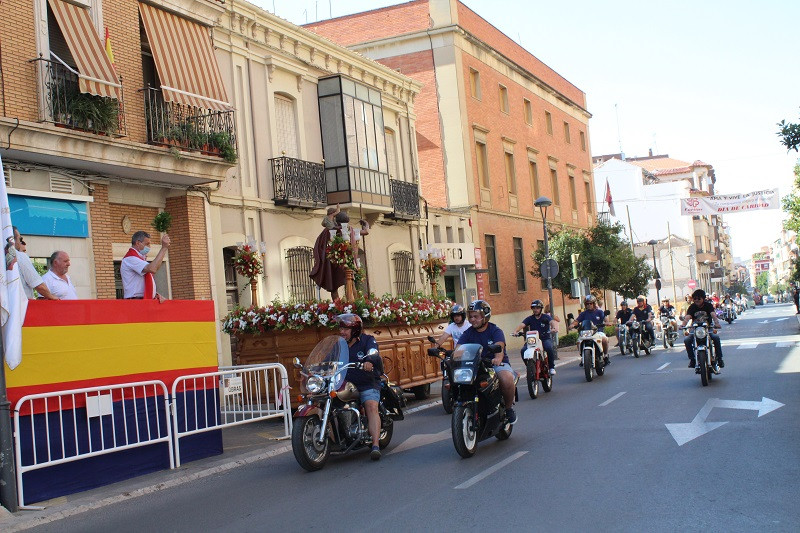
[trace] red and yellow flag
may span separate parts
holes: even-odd
[[[110,35],[108,27],[105,27],[105,39],[104,43],[105,51],[111,63],[111,64],[115,66],[115,61],[112,48],[111,46]]]

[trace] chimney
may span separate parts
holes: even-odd
[[[651,147],[649,150],[649,156],[652,157],[653,155],[653,151]]]

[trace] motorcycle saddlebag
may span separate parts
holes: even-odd
[[[383,404],[390,417],[395,420],[404,420],[402,409],[405,405],[405,401],[401,389],[384,383],[381,389],[381,396]]]

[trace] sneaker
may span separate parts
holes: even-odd
[[[376,461],[380,460],[381,456],[381,452],[379,446],[373,446],[370,455],[370,459],[374,461]]]
[[[604,365],[607,366],[611,364],[611,362],[608,356],[604,356],[603,361],[604,359]]]
[[[720,357],[717,358],[717,363],[720,369],[725,367],[724,360]]]
[[[696,361],[695,359],[691,359],[690,358],[688,367],[690,368],[694,368],[698,365],[696,365]]]
[[[556,369],[554,367],[549,369],[549,374],[552,376],[556,375]]]
[[[506,417],[508,422],[512,425],[516,423],[517,421],[517,416],[514,409],[513,408],[510,408],[506,409]]]

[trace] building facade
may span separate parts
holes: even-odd
[[[585,228],[595,221],[594,196],[585,94],[458,0],[421,0],[310,24],[307,28],[407,75],[424,85],[416,101],[420,180],[427,216],[424,244],[447,250],[448,266],[445,281],[448,293],[464,303],[476,297],[490,301],[495,321],[505,328],[517,326],[534,298],[548,299],[541,279],[531,276],[533,251],[543,242],[542,214],[533,201],[544,195],[554,203],[546,212],[549,225]],[[568,301],[555,291],[555,310],[566,315]]]

